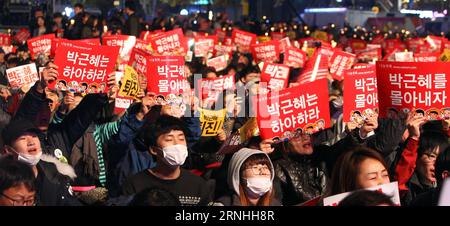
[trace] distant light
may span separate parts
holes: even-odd
[[[341,3],[343,1],[341,0],[336,0],[336,2]]]
[[[183,16],[187,16],[189,13],[187,9],[183,9],[180,11],[180,15]]]
[[[308,8],[310,9],[305,9],[304,13],[324,13],[341,12],[345,12],[348,10],[345,8]]]
[[[120,1],[116,0],[113,2],[113,5],[117,7],[118,6],[120,6]]]
[[[208,18],[209,20],[213,20],[213,15],[214,17],[213,11],[209,11],[208,14]]]
[[[197,20],[194,20],[193,23],[196,24],[197,24]]]
[[[65,14],[70,17],[74,11],[73,8],[69,7],[65,7],[64,10]]]

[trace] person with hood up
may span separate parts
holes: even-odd
[[[280,206],[281,204],[274,196],[273,182],[275,174],[273,165],[268,155],[262,151],[248,148],[243,148],[234,154],[230,161],[228,171],[228,183],[233,192],[232,194],[221,197],[216,201],[215,205],[232,206]]]

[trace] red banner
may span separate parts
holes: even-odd
[[[450,106],[447,94],[450,93],[448,82],[450,74],[450,64],[445,62],[377,62],[377,77],[379,84],[384,84],[378,88],[379,94],[380,117],[391,116],[401,110],[407,114],[412,108],[416,108],[417,112],[429,115],[431,119],[435,119],[436,114],[429,114],[433,111],[437,111],[438,116],[445,108]]]
[[[349,47],[351,48],[353,53],[357,54],[361,51],[365,50],[367,46],[367,44],[364,40],[358,39],[350,39],[348,42]]]
[[[73,44],[66,45],[65,42],[61,42],[57,50],[55,58],[55,64],[59,66],[58,71],[59,75],[57,81],[50,84],[49,88],[55,88],[61,90],[67,90],[72,92],[85,93],[102,93],[106,92],[108,87],[106,83],[107,77],[110,73],[114,72],[115,65],[119,54],[119,47],[103,46],[94,46],[86,44]]]
[[[437,51],[436,53],[415,53],[414,56],[414,61],[417,62],[435,62],[439,60],[440,55]]]
[[[346,70],[345,73],[344,85],[345,89],[344,96],[344,111],[343,116],[344,122],[348,122],[353,121],[362,124],[365,118],[375,113],[378,113],[378,91],[377,86],[376,67],[373,65],[362,68]]]
[[[231,41],[235,44],[240,48],[240,52],[248,52],[250,51],[250,47],[251,45],[256,43],[257,35],[252,33],[247,32],[237,29],[233,29],[232,34]]]
[[[142,31],[140,35],[139,39],[146,41],[149,41],[150,39],[159,35],[164,32],[161,30],[157,30],[153,31]]]
[[[148,59],[148,71],[147,75],[148,85],[148,92],[153,92],[159,95],[166,97],[170,94],[180,94],[184,92],[184,91],[188,91],[190,87],[184,75],[184,57],[180,56],[149,56]]]
[[[292,138],[295,132],[300,131],[307,133],[313,133],[330,127],[330,119],[328,99],[328,89],[327,81],[323,79],[314,82],[310,84],[284,89],[278,92],[271,92],[267,95],[258,96],[257,105],[257,118],[260,135],[263,139],[280,138],[278,139]]]
[[[413,38],[406,41],[406,44],[408,48],[408,50],[414,53],[419,53],[420,51],[421,46],[425,45],[425,40],[422,38]]]
[[[256,63],[263,62],[274,62],[279,60],[279,53],[280,55],[279,46],[279,41],[269,41],[264,43],[256,44],[252,45],[251,48],[254,59]]]
[[[128,62],[130,58],[131,52],[134,47],[136,44],[136,37],[132,36],[122,35],[114,35],[110,36],[106,36],[102,38],[103,45],[107,46],[111,46],[115,47],[116,46],[120,47],[119,54],[120,54],[121,64],[125,66]]]
[[[356,57],[358,61],[367,62],[375,61],[383,59],[382,58],[382,51],[381,46],[378,48],[374,48],[370,49],[368,48],[365,50],[359,53]]]
[[[7,34],[0,34],[0,46],[7,46],[11,45],[11,36]]]
[[[38,72],[34,63],[30,63],[32,64],[29,64],[12,68],[6,70],[6,75],[9,83],[12,88],[21,88],[25,85],[30,85],[35,83],[35,82],[39,80],[39,77]]]
[[[218,98],[221,93],[225,90],[232,90],[236,89],[235,84],[234,75],[228,75],[224,76],[212,79],[200,79],[198,82],[198,87],[200,88],[201,96],[202,100],[206,100],[206,101],[211,103],[217,101]]]
[[[405,44],[401,41],[398,39],[387,39],[389,40],[385,40],[384,47],[385,53],[389,53],[395,50],[395,49],[399,49],[400,51],[404,51],[406,48],[406,44]]]
[[[195,38],[194,47],[194,55],[197,57],[208,57],[208,53],[213,51],[214,49],[215,44],[217,41],[217,40],[214,35],[214,37],[205,37]]]
[[[187,42],[186,41],[181,28],[180,28],[170,31],[166,32],[154,37],[150,38],[150,43],[154,52],[157,54],[162,55],[185,55],[188,50]]]
[[[272,90],[279,90],[285,88],[287,88],[288,84],[289,75],[290,69],[289,67],[281,64],[266,63],[265,62],[262,70],[261,73],[261,82],[266,82],[267,84],[268,82],[267,87]]]
[[[290,67],[296,68],[300,68],[304,67],[306,60],[306,53],[297,48],[293,47],[290,47],[286,48],[283,61],[284,64]]]
[[[47,34],[49,35],[44,35],[31,39],[28,40],[27,43],[30,53],[31,56],[33,60],[36,59],[36,55],[40,53],[43,53],[50,57],[51,51],[51,45],[52,41],[55,37],[55,35],[53,34]]]
[[[339,81],[341,81],[342,80],[344,75],[344,71],[351,68],[354,63],[355,63],[356,59],[355,55],[342,51],[335,51],[330,61],[330,73],[332,74],[333,78]]]

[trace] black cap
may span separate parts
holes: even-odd
[[[40,131],[33,123],[28,120],[24,119],[16,119],[12,121],[3,129],[2,133],[2,137],[4,144],[9,145],[15,140],[27,132],[32,132],[38,134],[40,133]]]

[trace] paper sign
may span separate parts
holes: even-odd
[[[218,98],[221,93],[225,90],[233,90],[236,88],[235,85],[234,75],[227,75],[225,76],[224,76],[212,79],[200,79],[198,82],[199,92],[200,90],[202,100],[206,100],[208,102],[213,102],[217,101]]]
[[[304,84],[316,81],[327,77],[329,73],[328,66],[328,61],[327,57],[319,53],[321,51],[316,51],[318,52],[315,52],[313,57],[308,61],[297,82],[301,84]]]
[[[49,35],[44,35],[31,39],[28,40],[27,43],[32,59],[34,60],[38,54],[43,53],[48,56],[50,56],[51,52],[51,43],[55,36],[54,34],[47,34]]]
[[[159,55],[185,55],[188,50],[188,49],[182,29],[180,28],[170,31],[166,32],[154,37],[150,38],[150,43],[154,52]]]
[[[7,46],[11,45],[11,36],[7,34],[1,34],[0,32],[0,46]]]
[[[136,97],[139,93],[140,88],[139,83],[139,76],[135,70],[131,67],[127,65],[125,67],[125,72],[124,76],[122,80],[122,85],[119,92],[119,95],[123,97],[128,97],[132,98]]]
[[[184,76],[184,57],[180,56],[148,56],[148,71],[147,75],[148,85],[148,92],[153,92],[162,96],[166,97],[170,94],[177,94],[177,95],[189,90],[190,88],[189,84]]]
[[[391,182],[393,183],[385,184],[381,185],[365,189],[365,190],[376,191],[385,194],[390,197],[391,197],[391,201],[395,204],[394,205],[400,206],[401,205],[400,200],[398,186],[398,182]],[[323,202],[324,206],[338,206],[341,201],[353,192],[346,192],[348,193],[344,193],[328,197],[323,199]]]
[[[285,53],[286,49],[287,48],[292,46],[289,37],[285,37],[287,38],[284,38],[280,40],[279,41],[279,45],[280,53]]]
[[[222,129],[226,114],[226,109],[215,111],[203,109],[199,109],[201,115],[200,116],[200,120],[202,132],[202,137],[204,137],[217,136],[218,132]]]
[[[116,47],[115,46],[121,47],[119,51],[121,64],[122,65],[120,69],[123,70],[124,65],[127,64],[130,58],[131,52],[134,47],[136,44],[136,37],[132,36],[122,35],[114,35],[110,36],[104,36],[102,42],[103,40],[103,45]]]
[[[277,92],[273,92],[258,96],[257,103],[257,117],[260,136],[264,139],[270,139],[275,138],[279,139],[292,138],[296,132],[301,131],[307,133],[313,133],[330,127],[330,116],[329,111],[327,81],[323,79],[311,83],[281,90]]]
[[[256,44],[252,45],[251,48],[255,62],[257,63],[262,62],[274,62],[279,60],[279,52],[280,54],[279,47],[279,41],[269,41],[264,43]]]
[[[395,61],[400,62],[414,62],[414,60],[413,53],[411,52],[396,52],[395,55]]]
[[[344,95],[344,110],[343,121],[346,122],[354,121],[355,122],[362,125],[365,119],[375,113],[378,113],[378,95],[376,71],[376,67],[372,65],[362,68],[346,70],[345,72],[344,87],[345,90]]]
[[[304,67],[306,60],[306,53],[297,48],[293,47],[287,47],[285,51],[285,53],[283,63],[288,66],[291,67],[296,68],[300,68]]]
[[[232,34],[231,40],[240,48],[240,52],[249,52],[250,50],[250,46],[256,42],[256,34],[251,33],[247,32],[237,29],[233,29]]]
[[[335,51],[330,61],[330,73],[332,74],[333,78],[339,81],[343,79],[344,71],[351,68],[354,63],[356,59],[355,55],[346,52],[340,51]]]
[[[140,50],[134,47],[131,53],[130,59],[128,63],[128,65],[132,66],[136,71],[146,76],[147,76],[148,59],[147,59],[149,55],[148,53]]]
[[[414,61],[417,62],[435,62],[439,60],[439,53],[415,53],[414,56]]]
[[[261,82],[265,82],[267,83],[267,87],[272,90],[279,90],[285,88],[287,88],[288,84],[290,69],[289,67],[281,64],[265,63],[262,70],[261,71]]]
[[[37,66],[33,63],[21,66],[12,68],[6,70],[6,75],[8,80],[11,87],[12,88],[20,88],[24,86],[30,86],[39,80],[39,75],[37,71],[36,67]]]
[[[103,93],[107,91],[107,76],[114,71],[116,60],[119,54],[119,47],[105,46],[95,46],[79,43],[76,45],[60,43],[60,45],[56,51],[55,64],[59,66],[58,71],[59,75],[57,81],[50,84],[49,88],[55,88],[63,91],[68,90],[72,92],[85,93]]]
[[[114,114],[119,114],[128,109],[133,102],[133,98],[130,98],[122,97],[118,95],[115,99],[115,103]]]
[[[31,34],[27,29],[23,28],[19,30],[14,37],[14,41],[15,39],[18,43],[22,44],[26,42],[29,38],[30,36],[31,38]]]
[[[227,57],[229,56],[225,55],[224,55],[210,59],[207,60],[207,66],[210,67],[214,67],[217,73],[218,72],[224,70],[228,66]]]
[[[450,107],[450,103],[448,99],[448,93],[450,93],[448,83],[450,71],[450,64],[443,62],[377,62],[377,77],[378,83],[383,85],[378,87],[379,95],[380,117],[393,116],[387,114],[389,110],[390,114],[401,111],[407,113],[414,107],[417,113],[420,113],[428,117],[429,120],[438,119],[446,107]]]

